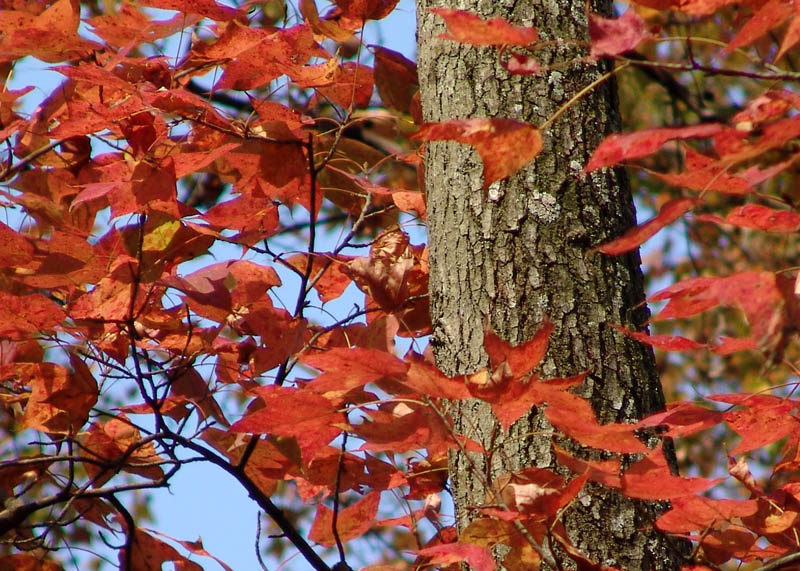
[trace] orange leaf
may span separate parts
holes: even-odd
[[[337,515],[336,529],[339,539],[344,542],[362,536],[373,526],[380,502],[380,492],[371,492],[354,504],[343,509],[340,509]],[[309,534],[309,539],[327,547],[336,545],[336,540],[333,534],[333,510],[320,503],[317,508],[317,512]]]
[[[448,29],[448,33],[439,35],[440,38],[480,46],[497,45],[513,45],[526,46],[536,42],[538,34],[535,28],[515,26],[501,18],[494,18],[486,20],[469,11],[441,8],[430,10],[443,18]]]
[[[680,198],[671,200],[662,206],[657,216],[640,225],[630,229],[621,237],[599,246],[594,249],[609,255],[617,255],[631,251],[639,246],[667,225],[675,221],[702,201],[696,198]]]
[[[484,164],[484,189],[488,189],[493,182],[506,178],[514,174],[534,158],[542,150],[542,141],[540,131],[530,124],[506,118],[473,118],[475,119],[452,120],[436,123],[428,123],[422,126],[412,138],[425,141],[451,140],[473,146],[481,157]]]

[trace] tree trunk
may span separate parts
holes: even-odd
[[[616,333],[609,322],[641,330],[647,318],[638,252],[618,257],[586,254],[589,248],[619,235],[636,222],[628,178],[622,170],[603,170],[584,177],[582,170],[594,147],[619,125],[616,84],[609,80],[576,103],[544,133],[544,151],[527,167],[508,180],[493,185],[484,197],[481,159],[468,147],[450,142],[426,145],[426,182],[431,274],[430,286],[434,349],[439,367],[448,375],[469,374],[487,365],[482,339],[486,325],[515,345],[530,338],[547,315],[556,325],[541,371],[543,378],[564,377],[590,371],[578,394],[589,398],[601,422],[632,421],[665,406],[651,348]],[[533,25],[539,30],[540,42],[574,40],[588,45],[586,3],[581,0],[459,0],[418,0],[418,64],[423,112],[427,122],[474,117],[508,117],[540,125],[564,103],[608,69],[605,64],[580,63],[576,60],[587,52],[571,42],[533,54],[542,65],[570,61],[552,71],[533,76],[510,76],[499,64],[496,49],[476,47],[436,38],[444,29],[441,19],[428,11],[437,7],[468,9],[485,17],[502,17],[517,25]],[[584,491],[563,519],[573,545],[600,563],[631,569],[678,569],[680,556],[675,545],[652,528],[660,506],[626,499],[611,490],[595,486]],[[486,493],[478,479],[470,476],[476,466],[490,479],[527,466],[555,467],[550,436],[533,437],[552,431],[541,411],[530,413],[503,435],[488,406],[475,401],[453,408],[458,431],[502,453],[493,453],[491,467],[477,454],[471,460],[456,452],[451,458],[451,483],[457,508],[457,520],[461,529],[471,520],[469,507],[483,504]],[[595,10],[607,14],[612,4],[603,1]]]

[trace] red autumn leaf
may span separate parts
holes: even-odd
[[[800,41],[800,16],[799,18],[796,8],[794,15],[787,26],[778,52],[775,58],[775,62],[779,61],[782,57]]]
[[[394,191],[391,195],[393,201],[399,210],[403,212],[418,214],[422,220],[426,220],[427,214],[426,198],[424,193],[413,191]]]
[[[670,300],[654,320],[689,317],[718,305],[738,307],[744,312],[751,330],[751,335],[760,349],[764,350],[771,358],[779,358],[787,341],[787,335],[792,331],[786,327],[796,318],[797,307],[792,298],[794,280],[781,274],[754,271],[716,278],[695,278],[679,282],[649,298],[654,301]]]
[[[789,0],[770,0],[759,8],[756,12],[745,24],[723,50],[724,53],[729,53],[741,47],[748,45],[767,33],[781,25],[785,20],[794,14],[794,3]]]
[[[514,378],[521,379],[531,374],[539,365],[544,357],[547,350],[549,338],[554,328],[554,324],[549,319],[545,319],[535,334],[530,340],[515,347],[504,341],[490,330],[486,331],[484,338],[484,346],[493,369],[500,367],[503,363],[507,363]]]
[[[739,351],[748,350],[758,350],[758,343],[753,338],[734,338],[722,336],[720,339],[720,343],[712,348],[712,351],[717,354],[725,356]]]
[[[309,460],[342,431],[337,425],[344,423],[345,417],[330,400],[310,391],[270,385],[257,388],[256,392],[263,404],[262,408],[248,414],[233,424],[229,430],[234,433],[267,434],[296,438],[305,459]]]
[[[613,134],[607,137],[596,149],[584,169],[586,173],[597,169],[612,166],[622,161],[640,158],[655,153],[668,141],[710,137],[722,130],[725,126],[715,123],[706,123],[697,125],[682,127],[647,129],[625,134]]]
[[[279,481],[283,481],[287,474],[292,474],[297,470],[296,465],[300,463],[299,453],[297,458],[290,458],[288,449],[286,455],[274,445],[277,439],[258,439],[245,468],[245,473],[262,492],[268,495],[273,494]],[[240,460],[247,447],[249,440],[243,439],[241,435],[217,429],[212,427],[203,431],[200,437],[222,454],[233,464],[237,464]]]
[[[590,480],[612,488],[619,488],[621,485],[621,468],[619,459],[603,460],[587,460],[576,458],[559,447],[554,445],[554,451],[559,464],[567,468],[579,476],[584,476]]]
[[[432,565],[446,566],[458,563],[464,562],[477,571],[494,571],[496,567],[495,563],[490,551],[484,547],[472,544],[464,543],[448,543],[450,544],[437,545],[423,548],[417,551],[417,554],[428,559],[427,564]]]
[[[484,165],[484,189],[488,189],[493,182],[506,178],[514,174],[534,158],[542,150],[542,141],[540,131],[530,124],[506,118],[474,118],[476,119],[451,120],[438,123],[428,123],[422,126],[412,138],[425,141],[451,140],[473,146],[481,157]]]
[[[388,403],[377,411],[369,411],[369,419],[352,427],[351,431],[366,441],[360,450],[404,452],[421,449],[427,449],[430,456],[435,456],[459,445],[456,441],[452,431],[436,413],[427,406],[417,406],[413,409],[407,403]],[[462,446],[471,451],[480,451],[483,449],[472,440],[462,439]]]
[[[332,401],[339,402],[347,393],[356,388],[361,388],[368,383],[373,383],[385,378],[403,380],[408,369],[408,365],[393,355],[383,351],[359,347],[351,348],[336,347],[320,353],[306,354],[301,357],[302,362],[323,372],[307,385],[307,390],[323,395]]]
[[[353,32],[340,26],[337,22],[331,19],[322,19],[319,15],[315,0],[301,0],[299,3],[299,8],[303,16],[315,33],[325,36],[339,42],[346,42],[353,36]]]
[[[419,89],[416,64],[397,52],[378,46],[373,46],[375,57],[374,76],[376,88],[381,99],[387,107],[405,113],[409,113],[412,97]]]
[[[279,221],[278,210],[273,200],[262,196],[240,195],[240,196],[215,205],[203,215],[203,220],[220,233],[225,230],[235,230],[241,233],[233,238],[247,244],[253,244],[274,234],[279,227]],[[203,232],[203,227],[195,224],[194,229],[199,232]]]
[[[589,32],[592,42],[590,54],[593,57],[611,57],[634,50],[641,42],[652,37],[646,23],[633,9],[629,8],[623,15],[616,19],[609,19],[594,13],[589,13]]]
[[[671,351],[683,351],[707,348],[708,344],[701,344],[687,338],[679,336],[663,335],[650,335],[644,332],[630,330],[621,326],[609,322],[610,326],[624,334],[643,343],[647,344],[660,349]]]
[[[608,255],[617,255],[628,252],[636,248],[658,232],[664,227],[678,219],[702,201],[696,198],[679,198],[671,200],[663,205],[656,216],[644,223],[632,228],[621,237],[594,248]]]
[[[737,208],[730,212],[724,219],[716,215],[706,214],[694,216],[697,220],[713,222],[720,224],[729,224],[745,228],[752,228],[768,232],[781,233],[795,233],[800,227],[800,214],[785,210],[778,210],[755,204],[750,204]]]
[[[723,421],[723,414],[717,411],[706,408],[693,403],[684,402],[668,404],[667,410],[649,416],[638,423],[638,427],[650,429],[655,427],[666,426],[668,435],[673,437],[682,436],[687,436],[716,425]]]
[[[660,516],[656,522],[656,526],[660,529],[672,533],[681,534],[696,531],[704,531],[732,519],[750,516],[756,513],[758,509],[758,504],[756,500],[738,500],[716,499],[692,495],[672,499],[670,503],[671,509]]]
[[[491,380],[483,386],[477,385],[475,375],[470,378],[470,382],[467,386],[474,397],[490,403],[492,410],[502,427],[506,430],[533,407],[547,403],[564,408],[574,406],[581,407],[581,403],[576,404],[575,400],[583,400],[565,391],[580,384],[585,379],[585,373],[570,378],[542,380],[533,379],[526,381],[517,380],[510,377],[505,378],[496,383]],[[478,380],[485,381],[479,373]]]
[[[80,5],[69,0],[58,0],[36,15],[20,8],[14,9],[6,8],[0,24],[2,35],[0,42],[0,58],[4,63],[26,57],[32,57],[51,63],[87,58],[90,53],[104,50],[101,45],[81,38],[78,32],[80,22]]]
[[[406,358],[409,367],[405,378],[401,381],[403,386],[407,387],[415,392],[434,398],[443,398],[451,400],[461,400],[471,398],[471,393],[462,378],[448,378],[433,365],[427,362],[420,356],[413,354]]]
[[[754,166],[738,171],[732,171],[730,161],[715,159],[702,154],[684,145],[684,155],[685,171],[677,174],[653,172],[655,176],[674,186],[702,192],[710,191],[733,195],[743,195],[751,193],[755,187],[778,174],[793,164],[798,159],[794,157],[764,169]]]
[[[140,431],[125,416],[121,415],[106,422],[94,422],[82,436],[80,443],[87,456],[96,460],[96,462],[85,462],[84,466],[92,479],[92,486],[96,488],[101,486],[112,478],[116,472],[103,466],[105,464],[115,465],[122,464],[123,471],[153,480],[161,478],[164,474],[160,464],[163,460],[157,453],[152,441],[143,443]]]
[[[723,416],[725,422],[743,438],[730,454],[735,456],[770,444],[796,431],[800,425],[794,414],[800,404],[794,401],[765,395],[757,395],[737,394],[735,395],[714,395],[707,398],[711,400],[742,406],[742,409],[725,412]]]
[[[371,492],[352,505],[339,509],[336,522],[336,530],[339,540],[345,542],[363,535],[373,526],[380,502],[380,492]],[[317,512],[309,534],[310,540],[328,547],[336,545],[336,537],[333,533],[333,510],[320,503],[317,508]]]
[[[704,491],[725,479],[723,478],[711,479],[682,477],[673,475],[668,466],[661,447],[650,452],[645,458],[635,463],[623,474],[621,491],[625,496],[638,499],[653,500],[673,499],[685,496],[690,496]]]
[[[486,20],[471,12],[444,8],[430,10],[444,19],[449,33],[439,35],[440,38],[480,46],[499,45],[513,45],[526,46],[536,42],[538,34],[535,28],[515,26],[501,18],[494,18]]]
[[[584,399],[565,392],[564,398],[558,402],[550,403],[545,410],[545,414],[549,422],[568,436],[587,446],[611,452],[630,454],[637,453],[645,453],[648,449],[635,433],[636,425],[624,424],[609,424],[603,425],[598,422],[590,404]]]

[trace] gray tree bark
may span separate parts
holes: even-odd
[[[482,190],[482,162],[472,149],[449,141],[426,145],[426,182],[431,273],[430,287],[434,350],[439,367],[450,376],[468,374],[485,367],[488,361],[482,346],[485,324],[514,345],[531,338],[546,315],[556,324],[541,372],[542,378],[563,377],[590,371],[578,393],[590,399],[601,422],[632,421],[665,406],[651,348],[616,333],[609,322],[641,330],[647,318],[638,253],[617,257],[586,254],[589,248],[619,235],[636,222],[629,183],[623,170],[604,170],[585,177],[581,171],[596,145],[619,125],[616,85],[610,80],[579,101],[544,133],[544,151],[516,176],[491,186],[487,198]],[[564,103],[607,70],[607,65],[575,62],[585,51],[574,40],[588,44],[587,4],[582,0],[418,0],[418,67],[424,118],[429,122],[474,117],[507,117],[540,125]],[[679,569],[680,549],[651,526],[663,506],[629,500],[596,485],[584,491],[563,519],[572,543],[599,563],[630,569]],[[460,529],[471,520],[469,507],[484,504],[486,493],[479,478],[471,477],[476,466],[490,479],[527,466],[556,467],[549,435],[551,429],[541,411],[534,411],[503,434],[488,407],[476,401],[453,408],[458,431],[498,451],[486,467],[484,457],[452,454],[450,470]],[[536,76],[511,76],[498,64],[497,49],[475,47],[437,38],[444,30],[442,20],[428,11],[437,7],[467,9],[486,17],[502,17],[513,23],[538,27],[541,42],[560,41],[559,47],[535,52],[542,65],[564,62],[564,67]],[[602,0],[593,10],[608,14],[612,3]]]

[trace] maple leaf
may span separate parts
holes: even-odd
[[[14,295],[0,290],[0,333],[4,338],[17,339],[38,331],[50,331],[67,317],[64,309],[48,298],[38,293],[34,293],[27,295]]]
[[[538,34],[535,28],[515,26],[501,18],[494,18],[486,20],[469,11],[444,8],[430,10],[444,19],[449,33],[439,35],[440,38],[480,46],[499,45],[512,45],[527,46],[537,41]]]
[[[476,118],[472,119],[450,120],[438,123],[425,123],[412,138],[425,141],[433,141],[450,140],[473,146],[481,157],[484,165],[484,190],[497,181],[513,175],[533,159],[542,150],[542,141],[540,131],[530,124],[506,118]]]
[[[528,55],[515,53],[510,53],[508,60],[502,60],[501,63],[506,70],[513,74],[522,75],[531,75],[540,73],[542,68],[538,61]]]
[[[667,427],[667,434],[671,436],[688,436],[718,424],[724,419],[722,413],[692,403],[682,402],[667,404],[667,410],[649,416],[639,422],[638,427],[644,428]]]
[[[365,107],[369,105],[374,87],[374,74],[371,68],[351,62],[347,62],[340,67],[334,84],[317,88],[318,93],[335,103],[347,108],[354,107]]]
[[[737,455],[763,447],[795,432],[800,425],[794,415],[800,404],[792,400],[762,395],[734,394],[736,395],[715,395],[708,397],[710,400],[740,405],[745,408],[739,410],[729,411],[723,414],[723,418],[728,425],[743,438],[729,454]]]
[[[45,559],[38,555],[34,555],[26,553],[15,554],[0,556],[0,571],[63,571],[63,566],[59,563],[49,559]]]
[[[131,571],[155,571],[162,568],[163,563],[169,561],[178,563],[188,561],[176,549],[138,527],[127,531],[132,537],[129,544],[119,551],[119,561],[121,566],[125,566],[125,561],[132,562]]]
[[[240,10],[224,5],[218,4],[212,0],[141,0],[140,5],[167,10],[172,10],[182,12],[188,14],[195,14],[212,20],[223,21],[231,20],[241,16],[242,14]]]

